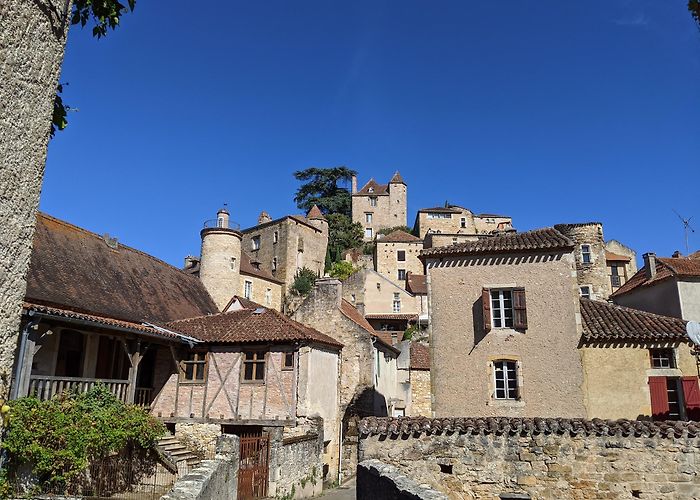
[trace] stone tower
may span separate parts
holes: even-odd
[[[327,239],[328,235],[328,228],[329,228],[327,220],[316,204],[310,210],[306,216],[306,220],[307,219],[311,225],[321,230],[323,234]]]
[[[588,287],[591,300],[605,300],[609,295],[609,281],[607,270],[602,224],[598,222],[589,222],[587,223],[564,224],[554,225],[556,229],[575,243],[574,255],[575,255],[577,279],[579,287]]]
[[[388,187],[390,206],[390,212],[391,220],[396,222],[389,227],[398,226],[407,226],[407,186],[397,170],[389,182]]]
[[[237,230],[230,228],[229,213],[225,207],[217,212],[216,222],[203,229],[200,234],[202,240],[199,276],[205,287],[220,310],[224,308],[230,300],[238,291],[240,287],[240,270],[242,234]]]

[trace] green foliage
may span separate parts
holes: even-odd
[[[330,266],[329,275],[342,281],[346,279],[356,272],[358,270],[350,262],[344,261],[340,261],[334,263]]]
[[[297,190],[294,200],[299,208],[305,211],[310,210],[315,203],[319,208],[324,214],[342,214],[351,217],[351,194],[347,188],[338,186],[339,182],[350,182],[352,177],[356,172],[344,166],[329,168],[319,168],[313,167],[294,172],[294,177],[303,183]]]
[[[34,472],[42,483],[58,486],[71,484],[92,462],[124,449],[128,446],[138,446],[145,449],[152,447],[165,431],[164,425],[140,407],[122,404],[105,386],[99,385],[83,394],[65,393],[48,401],[40,401],[35,398],[22,398],[11,402],[11,415],[2,447],[9,455],[12,469],[22,464],[31,464]]]
[[[328,249],[331,262],[337,262],[341,261],[343,252],[348,249],[357,247],[362,244],[363,234],[363,229],[360,223],[353,223],[350,217],[343,214],[335,213],[326,216],[329,227],[329,236]]]
[[[688,9],[691,14],[691,15],[697,24],[700,25],[700,0],[689,0],[688,3]]]
[[[65,129],[68,124],[67,117],[67,113],[71,108],[64,104],[60,94],[63,92],[63,86],[68,84],[58,84],[53,107],[52,122],[50,132],[50,137],[53,138],[56,131]]]
[[[362,249],[364,255],[374,255],[374,254],[376,247],[376,242],[374,241],[370,241],[372,242],[367,242],[363,244]]]
[[[376,233],[382,235],[387,235],[393,232],[398,230],[403,231],[407,233],[412,234],[412,229],[407,226],[403,225],[399,225],[401,226],[396,226],[388,228],[381,229]]]
[[[311,291],[318,276],[315,272],[310,269],[303,267],[297,271],[293,282],[290,288],[290,292],[295,295],[302,296],[306,296]]]
[[[418,332],[419,328],[417,324],[412,324],[405,330],[403,335],[402,340],[412,340],[414,334]]]

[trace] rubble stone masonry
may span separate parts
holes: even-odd
[[[360,422],[360,460],[375,459],[394,466],[415,482],[428,485],[448,495],[451,499],[474,498],[505,498],[560,499],[615,499],[619,498],[674,499],[700,498],[700,427],[694,422],[647,422],[623,420],[613,421],[570,419],[539,419],[477,418],[429,419],[411,418],[395,419],[369,417]]]

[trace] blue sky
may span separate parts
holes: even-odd
[[[121,28],[99,41],[73,26],[69,37],[61,81],[68,82],[64,101],[80,110],[69,115],[70,125],[50,143],[40,209],[93,231],[115,235],[122,241],[179,266],[187,253],[199,254],[199,228],[224,201],[242,226],[253,225],[262,209],[274,217],[298,212],[292,200],[297,184],[291,172],[308,167],[345,165],[360,172],[360,185],[371,176],[385,182],[397,168],[408,184],[410,224],[418,208],[451,202],[482,212],[510,214],[519,231],[564,222],[603,221],[606,238],[622,240],[641,253],[652,250],[663,256],[683,247],[683,227],[672,210],[698,217],[690,251],[700,249],[700,143],[697,139],[700,97],[700,33],[686,12],[685,0],[517,1],[372,1],[218,2],[205,8],[196,2],[138,2],[135,12],[124,16]]]

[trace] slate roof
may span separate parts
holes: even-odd
[[[422,250],[420,256],[425,257],[477,254],[504,253],[517,253],[535,251],[544,251],[570,249],[574,248],[574,243],[568,238],[554,228],[549,227],[521,233],[508,233],[475,241],[469,241],[442,247],[438,247]]]
[[[650,286],[655,284],[660,281],[673,277],[684,278],[696,278],[700,277],[700,259],[690,258],[685,257],[673,258],[656,257],[656,275],[649,280],[646,275],[646,266],[643,267],[610,296],[614,297],[622,295],[642,286]]]
[[[276,278],[268,271],[262,268],[258,268],[254,266],[251,257],[245,251],[241,251],[240,273],[253,276],[272,282],[279,284],[283,284],[284,282]]]
[[[451,417],[439,418],[417,417],[366,417],[361,420],[358,427],[361,437],[380,436],[395,438],[400,436],[415,437],[426,434],[456,433],[462,435],[504,435],[527,436],[537,435],[604,436],[625,437],[630,436],[641,437],[657,436],[661,438],[700,437],[700,422],[671,421],[613,420],[570,418],[529,418],[507,417]]]
[[[410,347],[410,370],[417,370],[430,371],[430,352],[429,347],[417,342],[411,342]]]
[[[260,306],[253,308],[248,307],[252,302],[241,303],[245,308],[240,310],[212,315],[180,320],[168,323],[167,327],[194,337],[202,341],[215,344],[278,343],[303,342],[317,343],[336,348],[342,348],[342,344],[328,336],[287,317],[277,311]]]
[[[392,232],[377,239],[377,243],[421,243],[422,241],[420,238],[413,235],[402,230],[396,230]]]
[[[427,295],[428,292],[427,287],[427,277],[424,275],[420,275],[408,272],[406,276],[406,291],[415,295]]]
[[[372,177],[357,193],[353,194],[354,196],[359,195],[384,195],[388,194],[388,184],[380,184],[376,182]],[[369,189],[372,188],[372,191]]]
[[[346,300],[342,298],[340,308],[339,308],[342,314],[376,338],[387,347],[395,352],[397,355],[401,352],[392,346],[390,334],[388,338],[382,335],[374,329],[364,316],[360,313],[361,312]]]
[[[686,329],[686,321],[677,318],[658,315],[605,302],[581,298],[580,302],[583,327],[582,343],[607,342],[649,342],[680,341],[687,340]]]
[[[152,256],[124,245],[117,244],[115,248],[110,247],[101,236],[45,214],[38,213],[27,283],[26,301],[81,313],[139,324],[144,321],[159,323],[195,316],[199,316],[218,312],[217,307],[199,279]]]

